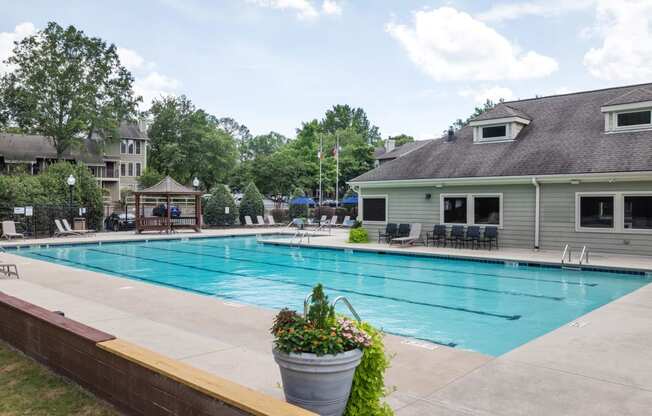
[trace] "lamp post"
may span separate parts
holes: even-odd
[[[192,182],[193,187],[195,191],[197,191],[200,184],[199,178],[195,177]]]
[[[69,187],[69,206],[71,218],[70,218],[72,222],[73,219],[72,209],[73,199],[73,189],[76,183],[76,179],[71,173],[67,179],[67,183]]]

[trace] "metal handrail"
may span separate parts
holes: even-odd
[[[312,293],[311,293],[307,295],[304,300],[304,317],[307,317],[308,313],[308,306],[312,298]]]
[[[359,315],[347,298],[343,296],[339,296],[331,303],[332,307],[335,308],[336,304],[341,301],[347,306],[349,310],[358,322],[361,322],[361,319]]]
[[[568,255],[568,262],[571,262],[572,260],[572,251],[569,246],[569,244],[566,244],[561,257],[561,262],[562,266],[565,262],[564,260],[566,256],[567,253]]]
[[[579,265],[583,264],[583,259],[587,259],[586,260],[587,265],[589,262],[589,251],[586,245],[584,245],[579,260]]]

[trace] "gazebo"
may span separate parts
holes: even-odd
[[[180,184],[168,176],[150,188],[134,192],[136,217],[136,233],[147,231],[172,232],[178,229],[193,229],[197,232],[201,232],[201,198],[202,192],[191,189]],[[173,197],[189,197],[194,195],[194,216],[172,216],[171,201]],[[145,211],[142,197],[164,197],[166,201],[164,212],[159,212],[158,216],[153,214],[150,216],[145,215]]]

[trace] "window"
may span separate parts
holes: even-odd
[[[506,125],[498,125],[500,126],[482,127],[482,139],[490,139],[501,138],[506,137]]]
[[[121,140],[120,149],[120,153],[122,154],[126,154],[127,152],[127,141],[125,140]]]
[[[135,153],[138,155],[142,154],[141,153],[141,142],[140,140],[136,140],[135,143]]]
[[[579,199],[579,227],[584,228],[614,229],[614,195],[601,195],[599,196],[581,196]]]
[[[387,201],[386,197],[362,197],[362,213],[363,221],[378,222],[387,222]]]
[[[134,154],[134,144],[132,140],[129,140],[128,143],[128,154]]]
[[[624,196],[624,229],[652,230],[652,195],[647,195],[645,196]]]
[[[462,197],[446,197],[443,199],[444,207],[444,223],[453,224],[467,224],[467,196]]]
[[[126,165],[123,163],[121,163],[120,168],[120,175],[122,176],[126,176]]]
[[[132,177],[134,173],[134,169],[133,171],[134,166],[133,163],[129,163],[128,166],[128,176]]]
[[[474,224],[479,225],[487,224],[488,225],[498,225],[501,223],[500,218],[500,197],[496,196],[476,196],[474,199]]]
[[[647,125],[651,124],[651,119],[652,111],[648,110],[642,111],[620,113],[617,114],[617,126],[620,127]]]
[[[136,163],[135,166],[135,175],[139,177],[140,175],[141,177],[141,163]]]

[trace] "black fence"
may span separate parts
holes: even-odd
[[[0,204],[0,221],[11,220],[16,222],[16,231],[20,233],[24,233],[26,237],[39,238],[51,237],[57,229],[55,223],[55,219],[67,219],[72,227],[75,218],[85,218],[87,221],[86,227],[96,229],[102,224],[94,224],[98,221],[91,221],[86,214],[80,215],[80,206],[74,205],[45,205],[23,206],[17,207]]]

